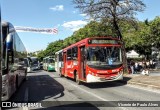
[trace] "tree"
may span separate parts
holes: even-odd
[[[140,12],[144,10],[145,6],[145,4],[140,0],[74,0],[72,1],[76,4],[76,8],[78,8],[82,11],[81,12],[86,14],[92,18],[96,20],[100,20],[104,19],[108,21],[106,22],[111,24],[112,29],[120,39],[122,39],[122,35],[120,27],[120,21],[123,20],[128,21],[128,23],[133,24],[134,27],[135,25],[135,21],[134,14],[135,16],[136,12]]]
[[[37,54],[38,59],[40,59],[40,61],[43,61],[43,59],[45,56],[45,52],[46,51],[42,50]]]
[[[160,51],[160,17],[156,17],[153,21],[151,21],[150,25],[151,35],[150,39],[149,39],[152,44],[152,46],[153,46],[159,49]]]

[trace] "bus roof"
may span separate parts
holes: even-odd
[[[78,45],[85,45],[88,40],[91,39],[102,39],[100,38],[104,39],[102,38],[107,39],[119,40],[120,42],[120,39],[118,38],[112,37],[110,36],[106,37],[102,36],[104,37],[95,37],[87,38],[83,39],[78,42],[67,47],[62,50],[66,51],[70,48]]]
[[[57,54],[63,51],[63,49],[60,50],[54,53]]]
[[[44,57],[43,59],[50,58],[50,59],[54,59],[54,57],[50,56],[46,56],[48,57]]]

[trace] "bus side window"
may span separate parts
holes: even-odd
[[[59,61],[63,61],[63,57],[62,53],[63,52],[59,53]]]
[[[14,63],[13,55],[13,51],[8,51],[8,59],[9,63]]]
[[[67,60],[72,60],[71,49],[70,49],[68,50],[67,51]]]
[[[73,49],[72,47],[72,56],[73,60],[77,60],[78,52],[78,47],[74,47]]]

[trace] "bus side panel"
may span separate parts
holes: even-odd
[[[69,61],[68,62],[68,77],[73,78],[74,78],[74,71],[76,67],[75,67],[73,63],[74,61],[75,60],[71,60]]]
[[[62,75],[66,76],[67,75],[66,72],[67,72],[66,65],[67,67],[66,60],[66,53],[64,53],[63,56],[63,62],[64,62],[62,70]]]

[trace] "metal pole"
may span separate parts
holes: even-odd
[[[3,43],[2,36],[2,29],[1,16],[1,6],[0,9],[0,110],[1,108],[1,101],[2,87],[2,48],[3,50],[2,45],[3,47],[2,43],[3,45],[2,41]]]

